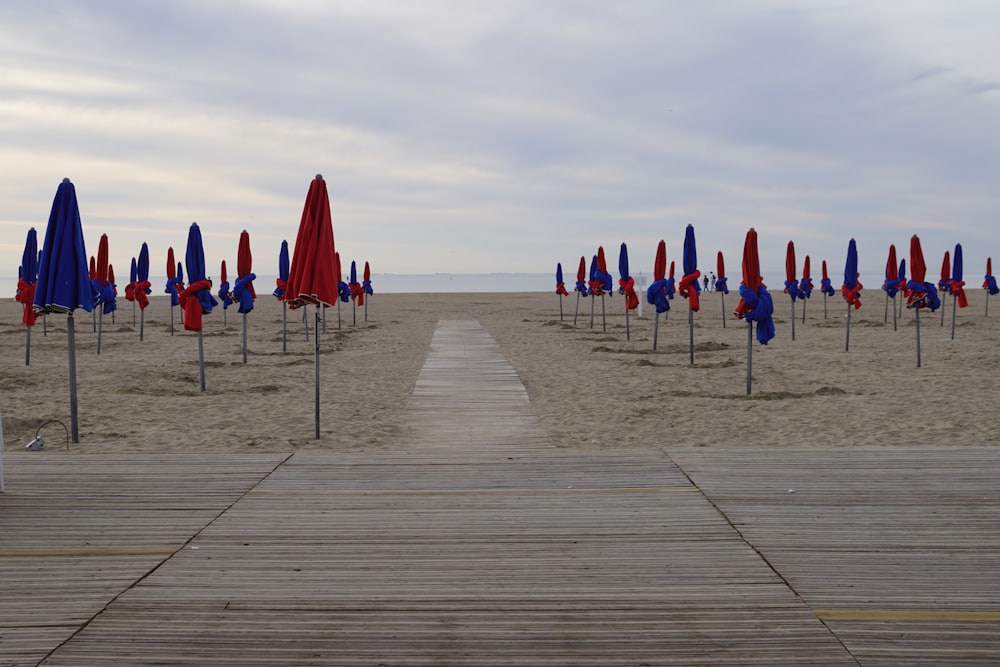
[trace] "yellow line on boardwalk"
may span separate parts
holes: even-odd
[[[864,621],[889,622],[1000,622],[1000,611],[923,610],[881,609],[862,610],[858,609],[820,609],[815,611],[816,616],[823,621]]]
[[[0,558],[5,557],[64,557],[87,556],[136,556],[159,555],[172,555],[178,549],[169,547],[96,547],[94,548],[43,548],[21,549],[0,549]]]

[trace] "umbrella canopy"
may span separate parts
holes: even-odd
[[[619,292],[625,295],[626,301],[626,310],[633,310],[638,308],[639,300],[634,288],[634,279],[630,276],[629,271],[628,252],[626,243],[623,242],[620,247],[619,262],[619,271],[620,275],[619,284]]]
[[[367,295],[373,295],[373,288],[371,282],[371,273],[370,266],[367,260],[364,267],[362,287]]]
[[[29,327],[35,324],[37,316],[34,309],[35,294],[38,277],[38,265],[37,232],[33,227],[28,230],[21,262],[19,269],[19,276],[15,300],[23,305],[22,323]]]
[[[244,229],[240,236],[237,259],[238,277],[232,289],[232,298],[239,304],[238,313],[250,313],[253,309],[256,296],[253,281],[256,277],[252,270],[252,258],[249,233]],[[190,276],[189,268],[189,281],[194,279]]]
[[[948,290],[956,299],[955,303],[960,308],[964,308],[968,306],[968,300],[964,290],[965,283],[963,279],[963,252],[961,244],[956,244],[952,262],[951,275],[949,281]]]
[[[992,262],[991,257],[987,257],[986,272],[984,276],[983,289],[987,290],[989,295],[995,295],[1000,292],[1000,287],[998,287],[996,279],[992,271]]]
[[[745,241],[743,253],[742,268],[743,279],[739,290],[741,298],[733,314],[738,318],[757,323],[756,336],[759,343],[766,345],[776,334],[773,318],[773,301],[763,282],[760,272],[757,232],[752,228],[748,231]]]
[[[890,244],[886,267],[885,277],[885,281],[882,288],[886,293],[889,298],[894,298],[899,289],[899,269],[897,266],[897,256],[894,244]]]
[[[665,241],[661,239],[658,244],[654,261],[654,280],[649,286],[646,293],[647,303],[654,305],[657,314],[669,311],[670,307],[669,300],[672,295],[668,293],[668,282],[666,278],[667,260]]]
[[[222,259],[220,269],[220,283],[218,293],[219,299],[224,310],[226,310],[233,302],[230,291],[230,284],[228,280],[227,264],[225,260]]]
[[[103,314],[109,314],[117,309],[114,290],[109,280],[109,259],[108,238],[106,234],[102,234],[100,238],[94,278],[92,284],[98,303],[102,305]]]
[[[343,272],[341,259],[339,251],[335,251],[334,256],[335,269],[338,279],[338,296],[341,302],[348,303],[350,296],[350,286],[343,278]]]
[[[149,251],[147,243],[143,242],[141,246],[138,258],[136,262],[136,267],[134,291],[134,297],[142,311],[148,306],[149,302],[148,296],[152,291],[149,279],[150,262],[149,255]]]
[[[804,259],[802,277],[799,286],[800,297],[804,299],[810,299],[813,288],[813,284],[811,276],[811,267],[810,256],[806,255]]]
[[[714,286],[715,290],[727,294],[729,293],[725,268],[724,257],[722,251],[718,251],[717,256],[717,278]]]
[[[910,263],[911,279],[907,282],[908,298],[907,308],[927,308],[934,312],[940,305],[940,300],[935,285],[926,281],[926,267],[920,241],[917,235],[912,235],[910,246]]]
[[[700,308],[699,294],[700,290],[699,280],[700,272],[697,268],[697,256],[695,238],[693,225],[689,224],[686,228],[683,249],[683,264],[684,274],[678,287],[678,291],[681,296],[688,299],[690,310],[697,312]]]
[[[828,274],[827,264],[826,260],[822,260],[821,267],[821,293],[832,296],[835,292],[831,280]]]
[[[588,288],[586,280],[587,273],[585,257],[581,256],[578,268],[575,289],[580,295],[584,297],[588,296]]]
[[[850,239],[845,266],[844,281],[841,291],[849,306],[853,306],[854,309],[859,309],[861,306],[860,294],[863,287],[858,278],[858,258],[856,242],[854,238]]]
[[[283,299],[285,291],[287,287],[287,283],[289,271],[289,253],[287,240],[283,240],[279,252],[278,271],[278,275],[276,279],[276,288],[272,294],[280,300]]]
[[[338,275],[334,269],[335,246],[327,185],[320,174],[310,184],[302,214],[291,261],[284,300],[293,308],[308,304],[334,305],[338,297]]]
[[[171,299],[171,307],[178,305],[178,296],[183,287],[183,274],[180,263],[175,262],[174,251],[172,247],[168,247],[166,265],[167,278],[165,293],[169,294]]]
[[[786,260],[785,262],[786,276],[784,292],[788,294],[793,302],[800,297],[800,291],[797,276],[797,272],[794,242],[789,240],[786,249]]]
[[[944,253],[941,271],[941,276],[937,286],[943,293],[947,293],[949,290],[949,284],[951,276],[951,258],[950,253],[947,249]]]
[[[125,299],[133,303],[135,300],[135,291],[137,280],[137,258],[132,256],[130,270],[130,279],[125,289]]]
[[[605,255],[603,246],[599,246],[597,254],[593,256],[591,264],[589,285],[589,291],[591,296],[600,296],[612,289],[612,276],[607,272]]]
[[[68,313],[78,308],[91,312],[94,305],[80,215],[75,188],[69,180],[65,179],[58,188],[51,211],[39,263],[39,272],[34,301],[36,312],[49,312]]]
[[[211,293],[211,282],[207,279],[203,244],[201,231],[197,223],[192,223],[189,230],[185,259],[189,283],[178,296],[179,305],[183,308],[185,317],[184,326],[187,331],[202,331],[202,316],[211,313],[212,309],[218,303]]]
[[[568,291],[566,290],[563,275],[563,270],[561,264],[557,262],[556,277],[556,287],[555,291],[557,295],[564,296],[568,296]]]
[[[352,260],[351,265],[348,284],[350,292],[350,299],[354,301],[359,306],[364,305],[364,292],[361,284],[357,279],[357,274],[356,261]]]

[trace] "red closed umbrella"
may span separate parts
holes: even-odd
[[[321,175],[317,174],[310,184],[305,202],[291,262],[284,300],[293,308],[308,305],[331,305],[338,300],[338,275],[334,268],[335,254],[334,236],[327,187]],[[315,372],[315,438],[320,439],[320,370],[319,313],[317,309],[314,342]]]
[[[793,342],[795,339],[795,302],[799,295],[799,291],[796,266],[795,250],[793,241],[789,241],[786,248],[786,259],[785,263],[786,277],[784,292],[789,294],[791,302],[791,335]]]
[[[722,317],[723,327],[726,328],[726,319],[725,296],[728,292],[727,278],[725,272],[725,266],[724,257],[721,249],[717,254],[717,278],[714,287],[715,290],[720,293],[722,308]]]
[[[743,280],[740,289],[741,299],[734,312],[737,317],[748,321],[747,384],[747,396],[752,392],[752,354],[753,322],[757,322],[756,336],[759,342],[766,345],[776,334],[773,319],[773,301],[764,284],[760,272],[756,231],[752,227],[748,232],[745,240],[742,263]]]
[[[232,289],[232,298],[239,304],[238,312],[242,314],[242,353],[243,363],[246,364],[248,352],[247,345],[247,314],[253,310],[256,295],[253,282],[256,277],[252,270],[252,257],[249,233],[244,229],[240,236],[238,247],[237,264],[238,277]]]
[[[581,296],[586,297],[588,293],[587,282],[587,270],[585,257],[581,256],[578,268],[575,289],[577,296],[574,315],[574,320],[573,327],[577,325],[579,301]]]
[[[934,284],[926,281],[926,266],[920,241],[917,235],[912,235],[910,246],[910,280],[907,284],[908,295],[907,300],[907,307],[914,309],[915,314],[916,334],[917,368],[921,367],[920,326],[919,314],[921,309],[928,308],[933,312],[940,304]]]

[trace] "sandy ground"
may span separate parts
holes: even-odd
[[[846,305],[839,296],[827,299],[814,292],[802,321],[802,301],[796,303],[796,336],[792,341],[791,305],[786,294],[775,293],[778,336],[767,346],[752,344],[753,393],[747,396],[747,325],[729,315],[739,299],[733,292],[725,297],[726,325],[721,294],[703,294],[701,311],[694,314],[694,364],[690,363],[688,307],[680,298],[659,322],[657,351],[652,350],[654,323],[649,306],[644,317],[630,316],[628,340],[621,296],[594,300],[594,327],[590,324],[592,300],[584,298],[574,327],[575,294],[563,299],[562,319],[556,294],[375,294],[365,312],[344,303],[338,326],[336,309],[329,309],[321,344],[322,438],[313,440],[314,353],[312,336],[307,342],[300,311],[288,311],[287,351],[282,352],[282,306],[265,292],[248,318],[248,363],[242,360],[242,317],[231,307],[224,325],[221,308],[206,317],[203,335],[207,391],[199,391],[198,334],[182,331],[177,310],[176,333],[171,336],[169,300],[155,295],[145,314],[143,342],[129,302],[122,299],[114,319],[103,317],[100,356],[90,313],[76,315],[80,442],[71,452],[149,452],[292,451],[305,448],[375,451],[408,448],[400,429],[402,414],[428,350],[435,324],[442,319],[476,319],[487,329],[520,374],[539,418],[558,447],[605,448],[649,445],[673,447],[732,446],[848,447],[856,445],[994,445],[1000,443],[1000,410],[996,409],[995,381],[1000,363],[1000,302],[994,298],[996,315],[984,316],[986,292],[969,289],[970,307],[959,311],[952,341],[952,297],[947,297],[943,327],[940,312],[921,315],[921,365],[918,369],[914,311],[903,310],[895,331],[881,290],[866,290],[862,309],[853,313],[847,351]],[[20,303],[0,300],[0,406],[7,449],[21,448],[42,427],[46,454],[65,452],[62,425],[70,426],[66,316],[48,316],[46,336],[40,319],[32,332],[30,365],[25,365],[25,328],[20,321]]]

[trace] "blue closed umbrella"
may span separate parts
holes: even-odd
[[[630,274],[629,269],[628,251],[626,243],[623,242],[620,247],[619,262],[619,271],[620,275],[619,284],[619,293],[625,296],[626,338],[630,341],[629,311],[637,308],[639,304],[639,299],[634,288],[634,281]]]
[[[35,323],[37,316],[34,309],[34,301],[38,270],[37,234],[35,228],[30,228],[27,234],[21,264],[19,268],[19,278],[17,287],[16,300],[23,304],[22,322],[26,327],[25,366],[30,365],[30,339],[31,329]]]
[[[689,307],[689,331],[690,363],[694,365],[694,344],[693,313],[700,309],[699,293],[700,289],[699,282],[700,272],[697,267],[697,257],[694,228],[690,223],[686,228],[683,249],[683,265],[684,275],[681,280],[678,290],[681,296],[688,299]]]
[[[144,312],[149,303],[148,295],[152,292],[151,285],[149,278],[150,264],[149,251],[147,243],[143,241],[136,265],[134,296],[140,307],[140,342],[144,337]]]
[[[218,303],[211,293],[211,283],[207,278],[203,245],[201,232],[197,223],[192,223],[189,230],[185,259],[188,277],[188,284],[180,294],[178,300],[184,315],[184,329],[198,332],[200,373],[200,388],[203,393],[205,389],[204,352],[203,347],[202,316],[211,313],[212,309]],[[183,274],[178,266],[178,278]]]
[[[282,348],[283,352],[287,350],[287,304],[284,300],[290,268],[290,262],[288,244],[287,240],[283,240],[280,247],[279,254],[279,271],[276,280],[276,288],[273,293],[274,296],[282,301]]]
[[[94,306],[89,273],[89,263],[85,247],[80,213],[75,188],[68,178],[59,185],[53,203],[39,261],[39,275],[36,287],[34,306],[35,311],[41,313],[67,313],[67,324],[71,417],[71,436],[74,443],[79,441],[76,381],[75,340],[74,312],[78,307],[90,313]]]
[[[949,291],[953,297],[951,337],[953,341],[955,336],[956,316],[956,310],[959,308],[965,308],[969,305],[964,289],[965,283],[963,279],[963,253],[961,244],[956,244],[952,260],[951,275],[949,281]]]
[[[849,351],[849,343],[851,316],[852,311],[861,307],[860,293],[863,286],[858,279],[858,255],[856,242],[854,238],[850,239],[845,265],[844,280],[841,292],[848,305],[846,324],[845,351]]]

